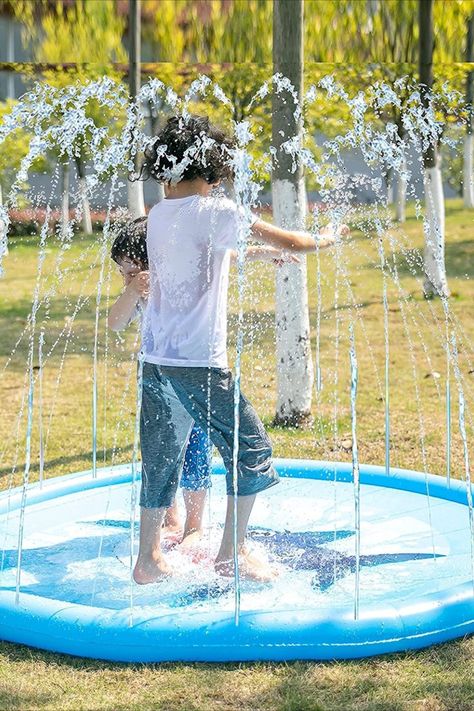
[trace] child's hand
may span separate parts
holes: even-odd
[[[331,238],[335,241],[337,237],[341,236],[346,236],[350,234],[350,228],[345,224],[340,225],[335,229],[333,223],[330,223],[321,229],[319,234],[327,239]]]
[[[320,230],[318,239],[319,247],[328,247],[333,246],[336,242],[338,238],[348,236],[350,233],[350,228],[344,224],[340,225],[335,229],[333,223],[329,223]]]
[[[265,246],[250,247],[248,251],[250,258],[272,262],[275,266],[281,266],[286,263],[299,263],[301,260],[296,254],[265,245]]]
[[[149,271],[143,271],[131,277],[127,285],[127,287],[136,293],[136,295],[142,298],[147,298],[149,295]]]
[[[283,266],[284,264],[293,263],[300,263],[301,261],[299,257],[296,254],[287,252],[281,252],[276,256],[272,256],[272,260],[275,265],[279,267]]]

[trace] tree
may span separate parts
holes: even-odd
[[[178,0],[142,0],[143,11],[150,18],[143,26],[142,36],[154,61],[159,62],[159,76],[166,83],[176,89],[176,83],[192,74],[205,73],[216,78],[219,71],[221,80],[225,80],[227,70],[233,74],[234,82],[238,83],[241,71],[244,82],[251,78],[252,73],[259,70],[264,78],[268,78],[268,66],[271,62],[271,39],[272,3],[267,0],[246,0],[242,2],[232,2],[217,0]],[[245,71],[250,64],[249,72]]]
[[[7,195],[10,189],[15,182],[23,160],[28,153],[31,137],[25,129],[17,126],[17,129],[9,133],[7,137],[0,142],[0,204],[2,204],[1,195]],[[7,115],[11,114],[15,106],[18,105],[18,101],[9,100],[0,104],[0,124]],[[43,160],[36,160],[33,165],[34,170],[44,170],[47,163]]]
[[[425,199],[425,209],[424,228],[425,236],[424,265],[425,277],[423,285],[425,296],[441,295],[445,297],[449,295],[445,269],[444,226],[444,199],[442,179],[437,147],[438,137],[436,130],[432,100],[433,74],[433,53],[434,39],[433,16],[433,0],[419,0],[419,74],[421,103],[424,110],[427,123],[430,127],[427,143],[423,153]]]
[[[292,171],[292,158],[284,149],[283,144],[296,135],[302,144],[303,131],[301,107],[303,96],[303,0],[275,0],[273,7],[273,71],[291,82],[291,87],[286,84],[274,88],[272,106],[273,121],[272,130],[272,141],[275,151],[272,179],[273,213],[276,224],[289,228],[303,229],[306,215],[306,194],[301,163],[298,159],[296,170]],[[308,421],[311,411],[313,376],[310,342],[306,263],[305,258],[298,264],[288,264],[278,271],[276,281],[277,403],[275,422],[285,425],[301,425]]]
[[[474,207],[474,194],[473,173],[474,169],[473,160],[473,112],[474,90],[474,71],[468,71],[466,79],[466,109],[467,113],[466,122],[466,134],[464,140],[463,182],[463,193],[464,205],[469,208]],[[466,45],[466,62],[471,63],[474,61],[474,13],[469,16],[467,22]]]
[[[131,109],[134,113],[138,124],[138,108],[136,105],[141,83],[141,5],[140,0],[129,0],[129,91],[131,103]],[[127,182],[128,205],[129,211],[133,219],[143,216],[145,212],[143,185],[142,181],[131,178],[129,174]],[[134,172],[138,175],[141,165],[140,155],[137,145],[132,134],[131,139],[131,150],[134,167]]]
[[[308,11],[305,26],[306,60],[345,63],[352,63],[362,71],[369,71],[372,75],[372,84],[382,80],[395,90],[400,101],[389,105],[377,115],[386,125],[394,123],[397,128],[396,142],[399,150],[406,149],[407,137],[403,122],[411,92],[410,84],[417,81],[416,71],[418,60],[418,0],[335,0],[305,0]],[[456,63],[460,62],[460,38],[464,31],[466,19],[473,10],[473,0],[433,0],[433,14],[436,31],[436,43],[434,49],[434,60],[443,65],[438,77],[434,77],[434,87],[440,87],[455,71]],[[407,194],[406,171],[401,160],[400,169],[392,170],[390,164],[385,167],[388,195],[393,195],[396,202],[396,216],[399,221],[405,220],[405,198]],[[436,119],[445,123],[454,123],[454,114],[442,104],[438,102]],[[351,78],[352,90],[357,86],[358,77]],[[409,79],[403,85],[399,81],[404,75]]]
[[[41,0],[34,4],[24,0],[17,0],[14,9],[16,15],[24,24],[23,42],[33,46],[33,55],[36,63],[58,64],[74,62],[75,66],[61,71],[45,70],[42,77],[51,87],[64,88],[76,83],[81,84],[107,76],[118,83],[122,74],[113,68],[112,62],[124,60],[126,56],[122,44],[124,21],[117,16],[114,0],[96,0],[92,3],[80,0],[67,7],[61,1],[54,4]],[[82,216],[82,228],[87,233],[92,232],[86,174],[86,165],[91,156],[89,143],[82,135],[78,135],[77,140],[69,156],[55,151],[55,157],[61,165],[62,181],[62,201],[63,227],[67,228],[69,216],[69,178],[71,158],[76,167]],[[119,129],[123,118],[108,111],[98,103],[90,100],[86,110],[96,126],[109,126],[112,132]],[[50,119],[58,124],[62,121],[61,110],[58,106],[59,113]]]
[[[8,215],[3,205],[4,196],[8,195],[17,178],[23,160],[28,153],[31,137],[24,129],[19,127],[0,142],[0,276],[1,274],[1,262],[3,255],[7,254],[7,237]],[[16,101],[9,100],[0,104],[0,123],[3,121],[4,117],[10,114],[17,103]],[[31,165],[34,170],[45,170],[46,164],[44,160],[38,159]],[[27,185],[21,185],[22,188]]]

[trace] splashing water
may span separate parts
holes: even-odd
[[[391,398],[398,373],[391,361],[396,351],[395,339],[404,339],[408,364],[406,379],[415,394],[406,417],[416,418],[418,434],[417,466],[425,473],[442,467],[429,447],[427,387],[442,404],[445,446],[443,466],[448,482],[460,463],[452,455],[454,441],[461,441],[471,527],[474,531],[469,454],[471,384],[465,375],[473,350],[466,335],[459,350],[454,334],[464,334],[464,327],[444,298],[442,316],[431,302],[416,303],[408,279],[423,279],[423,261],[390,216],[382,176],[388,166],[399,179],[419,218],[423,213],[419,193],[424,151],[435,141],[451,141],[443,136],[433,108],[449,99],[447,92],[434,94],[429,115],[423,108],[418,90],[405,77],[391,86],[380,81],[353,96],[331,75],[308,88],[303,107],[287,79],[278,74],[256,90],[247,108],[249,118],[232,124],[236,147],[227,154],[235,172],[234,199],[244,215],[238,233],[237,286],[229,302],[235,324],[231,332],[235,374],[233,468],[234,492],[237,484],[240,389],[249,367],[249,380],[259,374],[270,357],[260,327],[248,328],[246,305],[258,313],[258,277],[247,275],[245,253],[252,212],[265,190],[265,180],[277,153],[258,132],[258,111],[265,110],[271,92],[289,93],[295,105],[295,119],[314,111],[321,100],[348,111],[337,134],[315,145],[299,136],[288,136],[282,148],[292,159],[293,172],[301,162],[320,203],[313,208],[313,230],[316,234],[323,222],[357,224],[362,238],[336,244],[333,263],[318,251],[315,258],[315,382],[317,398],[317,431],[325,450],[336,461],[341,451],[350,449],[353,463],[356,562],[354,573],[354,614],[357,619],[360,605],[360,519],[359,448],[370,458],[371,452],[359,435],[371,417],[375,439],[382,421],[385,467],[388,476],[401,434],[397,401]],[[22,335],[15,334],[2,374],[25,367],[24,340],[28,337],[25,383],[18,412],[8,411],[13,423],[13,446],[19,451],[20,432],[25,438],[21,514],[19,518],[16,599],[21,595],[22,546],[33,451],[32,440],[39,438],[39,482],[55,469],[48,459],[48,450],[57,451],[58,423],[66,419],[59,395],[62,388],[66,400],[72,396],[67,380],[74,358],[85,372],[84,353],[91,364],[91,473],[96,478],[99,442],[100,381],[103,376],[104,415],[111,411],[111,425],[106,418],[102,434],[104,457],[107,461],[106,432],[112,432],[112,457],[127,458],[127,445],[132,454],[133,485],[130,506],[130,623],[135,603],[131,573],[135,551],[136,484],[141,372],[139,364],[138,395],[131,414],[128,389],[135,361],[126,351],[134,345],[129,337],[105,337],[105,350],[102,354],[103,286],[112,225],[118,219],[124,176],[134,171],[134,151],[144,152],[154,139],[145,133],[144,105],[190,117],[194,106],[207,102],[232,117],[233,103],[209,77],[202,76],[192,83],[183,98],[156,78],[142,87],[136,104],[130,103],[124,88],[109,79],[59,89],[39,83],[15,105],[0,127],[0,143],[21,128],[32,138],[0,213],[0,266],[8,277],[7,236],[13,213],[24,197],[23,188],[38,157],[52,154],[73,162],[80,144],[87,144],[90,157],[89,173],[74,217],[54,235],[51,229],[53,194],[57,193],[58,171],[51,180],[52,190],[40,230],[37,271],[31,309]],[[91,200],[105,192],[106,215],[101,240],[85,245],[82,253],[75,257],[74,230],[80,220],[83,199]],[[172,161],[165,178],[176,185],[192,161],[204,161],[214,142],[200,135],[181,161]],[[356,280],[365,276],[361,257],[381,276],[379,293],[365,296],[361,305]],[[242,591],[237,554],[237,530],[234,526],[234,620],[239,623]],[[369,338],[371,298],[382,305],[381,344]],[[434,233],[434,259],[437,270],[443,269],[442,239],[429,214],[424,220],[425,232]],[[459,408],[459,431],[452,430],[450,376],[457,381]],[[90,110],[91,102],[121,119],[113,124],[96,122]],[[439,348],[445,356],[446,383],[443,397],[436,376]],[[347,166],[350,151],[360,154],[364,169],[354,175]],[[61,293],[66,320],[62,329],[52,326]],[[355,350],[354,325],[359,323],[368,347]],[[55,267],[48,272],[48,289],[43,265],[50,249],[55,250]],[[17,465],[11,443],[6,445],[4,459],[15,458],[8,485],[13,486]],[[382,393],[383,413],[368,398],[369,387]],[[81,272],[79,293],[66,292],[67,281]],[[340,357],[348,324],[350,366]],[[341,440],[348,420],[351,424],[351,446],[343,450]],[[392,120],[378,120],[398,111],[403,137]],[[333,511],[340,503],[334,468]],[[84,315],[95,302],[92,331]],[[421,357],[430,377],[426,382],[420,377]],[[370,196],[371,205],[360,204],[361,191]],[[208,383],[208,433],[210,429],[211,402]],[[431,521],[431,502],[427,487],[426,507]],[[158,153],[169,155],[169,147],[161,146]],[[234,495],[234,522],[237,517],[237,499]],[[334,555],[334,578],[339,559]],[[35,428],[34,407],[39,408]],[[35,330],[42,317],[38,338]],[[38,352],[38,370],[33,364]],[[43,417],[49,424],[43,432]],[[122,368],[130,368],[126,379]]]
[[[356,559],[354,605],[354,618],[358,619],[359,614],[360,580],[360,527],[361,523],[360,512],[360,472],[358,455],[357,432],[357,412],[356,403],[357,399],[358,369],[353,325],[351,323],[349,333],[350,346],[349,349],[351,373],[351,419],[352,441],[352,473],[354,488],[355,520],[355,553]]]

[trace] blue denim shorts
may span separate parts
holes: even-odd
[[[234,381],[230,370],[204,367],[179,367],[161,366],[144,362],[143,367],[141,413],[140,424],[142,465],[142,478],[140,506],[150,508],[166,508],[172,505],[182,473],[188,442],[195,423],[206,433],[209,428],[211,442],[218,448],[226,468],[226,487],[228,495],[234,495],[233,467],[234,427]],[[272,464],[272,449],[270,440],[257,414],[245,396],[240,393],[236,493],[240,496],[253,495],[278,483],[278,476]]]
[[[180,484],[182,488],[191,491],[196,491],[205,490],[211,487],[211,473],[212,443],[205,431],[195,424],[191,432],[185,456]]]

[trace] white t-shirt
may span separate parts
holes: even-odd
[[[161,365],[227,368],[226,342],[227,336],[227,298],[231,250],[237,249],[239,229],[246,235],[251,225],[259,218],[253,215],[250,222],[242,209],[231,200],[221,196],[205,197],[195,195],[184,198],[165,199],[153,207],[148,216],[147,231],[147,245],[150,274],[150,295],[143,319],[142,336],[142,353],[145,361]]]

